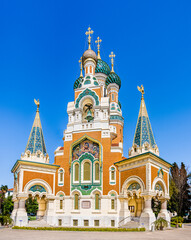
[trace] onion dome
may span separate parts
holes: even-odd
[[[119,86],[119,90],[121,86],[121,80],[119,76],[114,72],[111,72],[107,78],[106,79],[106,83],[105,81],[106,88],[109,84],[113,83],[117,84]]]
[[[100,59],[97,60],[97,65],[95,71],[95,73],[103,73],[107,75],[109,75],[111,71],[110,68],[106,62]]]
[[[81,76],[78,78],[77,78],[74,84],[74,89],[80,88],[82,86],[80,85],[83,79],[83,77]]]
[[[95,52],[93,50],[89,49],[87,50],[83,53],[82,60],[83,66],[85,62],[88,58],[89,58],[93,59],[96,63],[97,61],[97,56]]]

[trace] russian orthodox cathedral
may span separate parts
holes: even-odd
[[[119,91],[121,87],[121,80],[114,70],[114,52],[110,53],[111,67],[100,57],[100,46],[101,40],[98,36],[96,41],[98,50],[96,54],[91,48],[91,39],[92,31],[90,27],[86,33],[88,37],[88,48],[83,54],[80,60],[81,68],[81,75],[74,83],[74,100],[67,105],[68,123],[63,135],[63,146],[58,147],[54,153],[54,163],[50,164],[45,145],[39,111],[40,102],[35,100],[37,107],[36,115],[24,154],[16,162],[12,169],[14,176],[14,192],[13,196],[14,208],[12,215],[15,226],[29,226],[25,203],[26,199],[30,197],[38,199],[38,209],[37,216],[42,219],[50,226],[62,226],[69,227],[73,226],[100,227],[129,227],[134,224],[150,229],[152,224],[156,219],[151,206],[152,199],[158,199],[161,203],[161,209],[159,215],[169,221],[170,217],[167,211],[167,201],[169,197],[169,171],[171,164],[159,157],[159,151],[154,138],[144,99],[144,86],[138,88],[142,95],[139,113],[132,146],[129,150],[129,157],[123,157],[123,151],[124,147],[123,134],[124,120],[119,99]]]

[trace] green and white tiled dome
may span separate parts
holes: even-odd
[[[105,81],[106,88],[109,84],[113,83],[116,83],[119,87],[120,89],[121,85],[121,80],[119,76],[114,72],[111,72],[107,78],[106,79],[106,83]]]
[[[107,75],[108,76],[109,75],[111,71],[109,65],[104,61],[100,59],[97,60],[97,65],[95,71],[95,73],[103,73]]]
[[[81,86],[82,80],[83,82],[83,77],[80,76],[78,79],[77,78],[74,84],[74,89],[80,88]]]

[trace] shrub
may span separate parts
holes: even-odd
[[[154,223],[156,229],[159,230],[163,230],[163,228],[168,226],[168,222],[163,218],[161,217],[157,219]]]
[[[105,232],[130,232],[134,231],[139,232],[145,231],[145,228],[134,228],[130,229],[120,228],[92,228],[86,227],[88,228],[71,227],[35,227],[22,227],[14,226],[13,229],[17,229],[32,230],[40,230],[61,231],[88,231]]]

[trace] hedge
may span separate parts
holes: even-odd
[[[145,231],[145,228],[89,228],[71,227],[21,227],[15,226],[11,229],[15,229],[32,230],[42,230],[59,231],[88,231],[105,232],[141,232]]]

